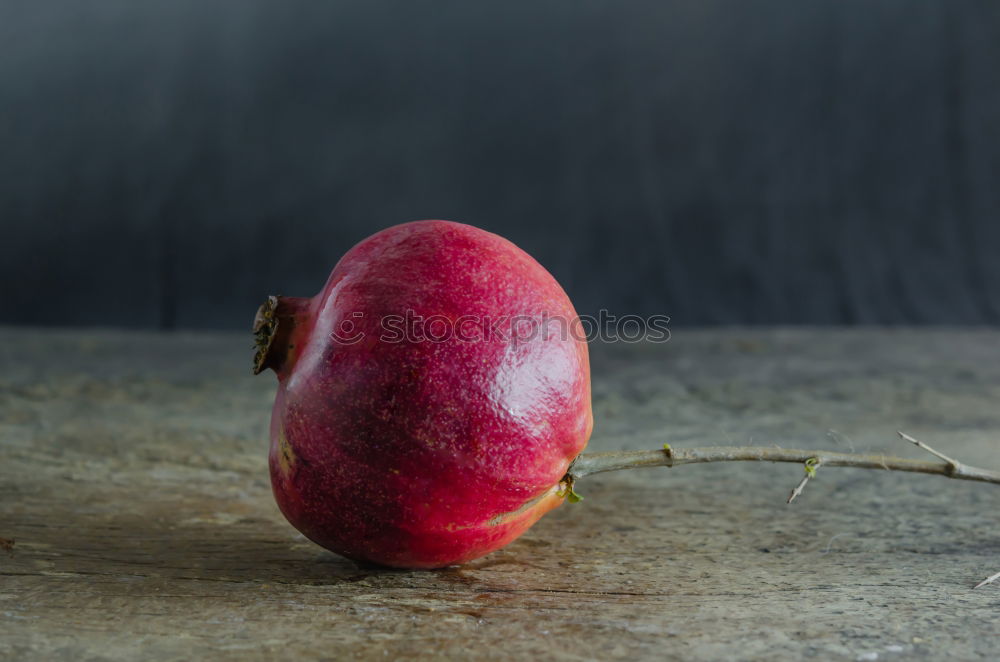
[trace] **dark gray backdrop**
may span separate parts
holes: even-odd
[[[668,313],[675,323],[996,323],[1000,316],[1000,2],[892,0],[542,0],[493,2],[189,0],[0,1],[0,323],[244,328],[264,294],[315,294],[339,255],[365,235],[396,222],[431,217],[463,220],[503,234],[536,256],[563,283],[581,312]]]

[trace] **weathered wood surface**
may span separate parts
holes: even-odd
[[[1000,568],[997,487],[927,476],[823,468],[792,507],[783,502],[802,472],[796,465],[704,465],[593,476],[577,485],[586,501],[555,510],[509,548],[461,568],[427,573],[360,568],[309,543],[284,522],[271,499],[265,467],[265,439],[274,379],[250,377],[247,336],[82,333],[0,330],[0,537],[15,540],[9,551],[0,550],[0,657],[13,660],[112,659],[420,658],[499,659],[996,659],[1000,642],[1000,585],[970,590],[977,581]],[[1000,333],[993,331],[815,330],[679,331],[664,345],[594,346],[595,449],[747,443],[849,450],[881,449],[913,458],[922,455],[893,434],[902,428],[969,464],[1000,468]]]

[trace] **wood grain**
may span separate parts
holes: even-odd
[[[270,496],[265,465],[266,429],[274,381],[250,376],[247,335],[92,333],[0,329],[0,539],[0,658],[14,660],[234,659],[656,659],[721,660],[992,659],[1000,632],[998,587],[970,588],[1000,566],[994,486],[923,476],[824,467],[792,507],[783,502],[802,473],[793,465],[703,465],[599,475],[579,481],[583,502],[556,510],[509,548],[463,567],[433,572],[404,572],[357,566],[309,543],[284,522]],[[900,427],[964,462],[1000,468],[1000,333],[993,331],[815,330],[679,331],[666,345],[594,345],[595,450],[744,443],[893,453],[925,460],[920,451],[894,437]]]

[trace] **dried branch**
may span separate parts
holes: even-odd
[[[1000,472],[969,466],[948,458],[943,462],[922,461],[874,454],[861,454],[765,447],[733,447],[725,446],[677,449],[666,445],[663,450],[620,451],[580,455],[569,469],[566,476],[574,480],[597,473],[631,468],[664,466],[671,467],[685,464],[736,461],[783,462],[802,464],[815,459],[816,466],[865,468],[940,475],[951,478],[1000,484]],[[917,444],[940,458],[946,458],[921,442]],[[912,437],[904,436],[906,440],[914,441]]]
[[[939,458],[949,464],[955,470],[959,469],[962,465],[957,461],[932,448],[926,444],[901,431],[897,431],[897,434],[903,439],[912,443],[922,449]]]
[[[976,589],[994,582],[995,581],[1000,578],[1000,572],[992,575],[988,577],[972,588]]]
[[[940,475],[950,478],[1000,484],[1000,472],[969,466],[945,455],[905,433],[898,432],[900,437],[939,458],[942,462],[921,461],[881,455],[799,450],[774,447],[732,447],[726,446],[676,449],[665,443],[662,450],[606,452],[580,455],[570,466],[563,481],[571,486],[580,478],[593,474],[624,469],[664,466],[669,467],[685,464],[736,461],[783,462],[804,464],[806,474],[792,492],[786,502],[790,503],[799,496],[819,466],[864,468]],[[973,588],[979,588],[1000,579],[1000,572],[985,579]]]

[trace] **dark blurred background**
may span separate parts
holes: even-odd
[[[460,220],[503,234],[539,259],[564,285],[581,313],[668,314],[674,325],[713,324],[1000,323],[1000,1],[894,0],[544,0],[487,2],[191,0],[7,0],[0,3],[0,324],[243,329],[266,294],[313,295],[341,254],[364,236],[389,225],[424,217]]]

